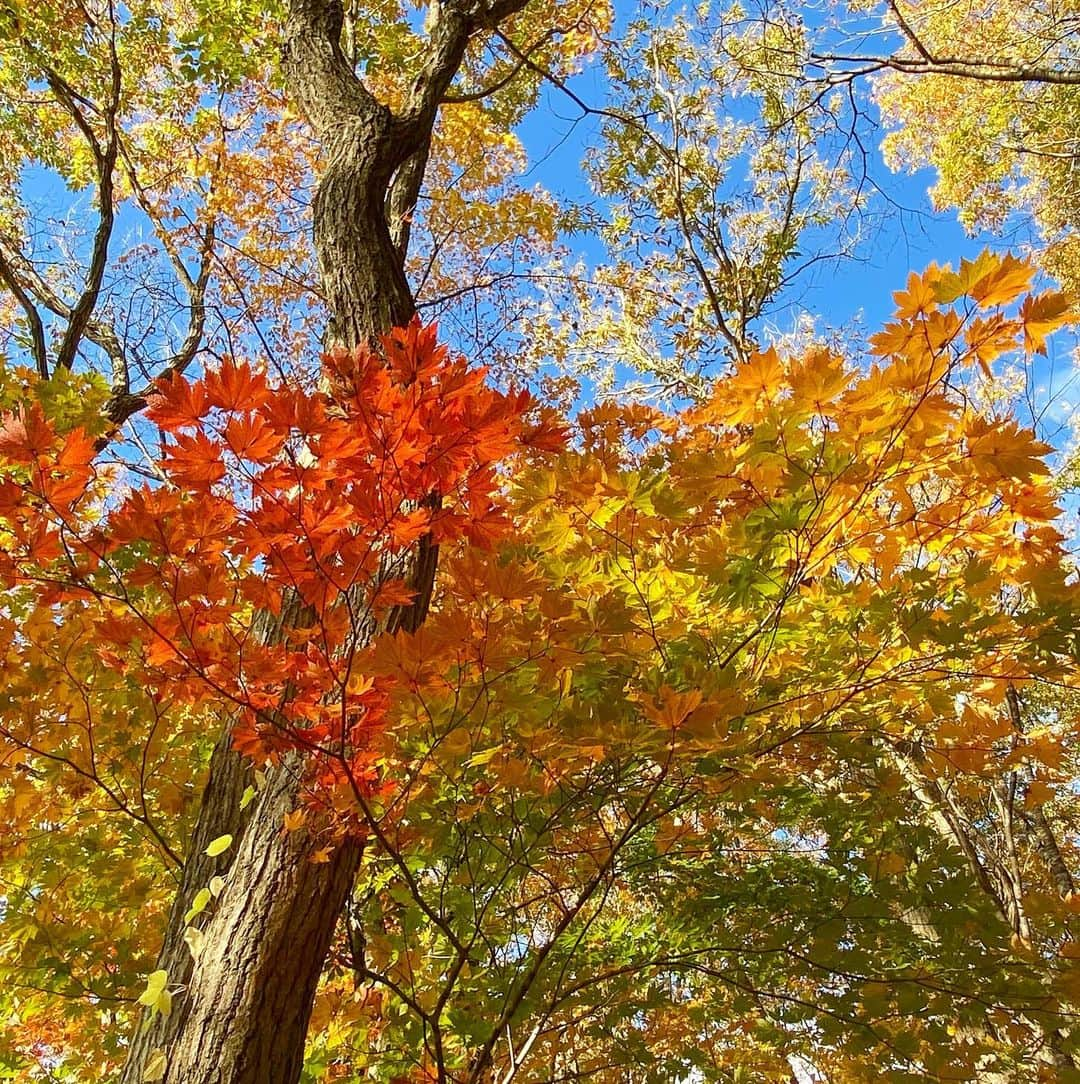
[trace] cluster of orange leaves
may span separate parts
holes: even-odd
[[[260,763],[297,748],[311,752],[320,785],[372,786],[373,739],[384,723],[388,678],[366,676],[359,664],[370,637],[394,609],[413,602],[408,556],[420,541],[490,547],[510,526],[500,498],[497,465],[510,454],[561,448],[563,430],[523,392],[503,394],[486,384],[484,372],[438,346],[435,330],[416,321],[385,336],[380,350],[335,350],[326,356],[323,389],[309,390],[273,382],[249,365],[228,360],[196,381],[177,374],[159,381],[146,415],[163,434],[158,481],[109,498],[94,467],[95,445],[81,429],[60,435],[36,403],[2,418],[0,455],[17,469],[0,480],[0,520],[11,539],[0,548],[0,585],[32,589],[40,606],[94,599],[98,650],[105,663],[126,673],[137,666],[140,683],[190,705],[225,704],[236,715],[235,745]]]

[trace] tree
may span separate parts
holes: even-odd
[[[13,47],[11,126],[18,135],[8,167],[13,181],[26,159],[58,163],[66,180],[96,186],[97,221],[89,242],[85,276],[72,293],[62,279],[40,270],[16,235],[5,248],[4,280],[17,306],[39,377],[71,371],[80,353],[102,351],[112,370],[104,416],[113,423],[125,419],[145,401],[146,389],[132,386],[135,373],[180,373],[203,347],[210,274],[222,217],[234,238],[250,223],[251,205],[236,206],[229,170],[245,167],[244,154],[230,154],[229,98],[222,96],[216,113],[200,100],[199,83],[169,70],[179,46],[190,55],[190,68],[226,89],[241,82],[238,107],[249,106],[248,123],[264,124],[270,146],[280,146],[280,121],[257,110],[266,91],[250,81],[267,59],[255,13],[237,4],[225,24],[209,25],[183,6],[167,22],[152,6],[120,13],[108,3],[93,11],[74,4],[39,19],[20,9],[4,8]],[[312,213],[321,295],[331,315],[328,343],[355,346],[409,321],[415,308],[401,265],[439,103],[460,67],[471,38],[513,14],[523,2],[471,9],[447,6],[433,22],[421,56],[399,61],[396,110],[374,98],[340,48],[345,14],[336,3],[298,3],[269,17],[285,47],[284,73],[290,96],[309,118],[323,161]],[[153,1044],[187,1035],[202,1060],[200,1072],[230,1075],[229,1058],[241,1057],[258,1080],[269,1057],[286,1080],[300,1070],[306,1015],[325,950],[356,864],[356,848],[340,846],[329,864],[315,866],[299,860],[288,846],[274,852],[297,879],[290,890],[265,870],[260,880],[269,910],[299,906],[311,921],[312,951],[287,954],[294,973],[271,959],[251,961],[246,989],[261,999],[264,1022],[247,1030],[234,1015],[227,1022],[230,1036],[257,1035],[273,1054],[226,1053],[228,1036],[219,1033],[220,1055],[211,1055],[205,1018],[221,1005],[221,991],[207,988],[197,1010],[194,990],[164,1027],[141,1032],[129,1060],[128,1079],[141,1079]],[[188,328],[176,350],[166,341],[164,361],[143,355],[144,331],[115,326],[105,285],[119,194],[135,200],[156,230],[161,252],[187,293]],[[260,800],[242,817],[240,799],[245,783],[227,724],[212,760],[203,811],[196,823],[160,962],[181,982],[191,970],[181,919],[207,878],[206,845],[229,834],[242,849],[247,819],[266,820],[265,841],[273,852],[280,812]],[[194,115],[195,128],[148,132],[140,109],[156,89],[177,119]],[[147,179],[140,168],[147,143],[156,143],[150,169],[178,146],[194,180]],[[435,557],[430,545],[420,544],[415,617],[400,615],[393,620],[410,626],[423,612]],[[224,301],[246,304],[247,288],[224,269]],[[48,123],[28,122],[22,94],[28,84]],[[275,982],[299,1007],[286,1011],[267,993]],[[17,206],[10,210],[10,230],[22,230],[27,218]],[[238,909],[266,930],[270,911],[259,917],[245,905]],[[288,226],[271,215],[261,218],[271,235]],[[200,253],[197,272],[190,272],[184,258],[193,248]],[[281,1017],[295,1022],[291,1030],[270,1025]],[[282,783],[277,801],[291,802],[289,787]],[[269,965],[271,973],[256,980],[255,972]],[[47,330],[42,308],[56,321]],[[262,936],[248,942],[271,947]],[[268,621],[265,636],[277,635]]]
[[[643,908],[642,899],[674,890],[644,872],[686,868],[703,888],[728,873],[701,867],[701,833],[755,830],[736,821],[797,773],[856,763],[858,745],[908,754],[913,735],[940,748],[946,763],[994,736],[1011,681],[1053,677],[1066,644],[1046,621],[1069,597],[1051,535],[1034,547],[1014,533],[1053,514],[1038,457],[1045,449],[1008,420],[979,418],[945,392],[948,377],[1063,318],[1052,297],[1025,302],[1019,319],[954,317],[939,306],[962,288],[990,309],[1022,289],[1028,274],[991,259],[954,277],[913,280],[900,320],[874,344],[888,364],[861,378],[820,353],[788,364],[760,354],[680,420],[653,411],[601,409],[583,419],[585,448],[521,474],[517,553],[460,552],[448,570],[453,592],[425,628],[340,654],[373,612],[400,605],[404,580],[368,582],[380,558],[372,536],[400,536],[399,555],[426,531],[451,545],[460,528],[492,538],[490,455],[508,448],[520,407],[466,383],[478,400],[447,427],[447,394],[460,405],[465,371],[434,350],[430,334],[386,340],[390,369],[369,352],[332,354],[328,394],[272,389],[248,368],[229,365],[194,384],[175,378],[152,404],[152,419],[176,437],[160,466],[176,490],[140,489],[101,522],[78,523],[94,479],[92,445],[78,428],[63,437],[33,407],[8,417],[2,448],[13,466],[5,501],[17,585],[42,609],[116,603],[97,618],[91,656],[141,687],[198,707],[211,691],[246,709],[233,741],[258,763],[303,747],[313,771],[268,775],[254,802],[277,790],[285,838],[298,847],[308,816],[322,841],[305,864],[333,868],[351,833],[326,807],[365,821],[372,848],[350,946],[360,979],[402,1003],[404,1032],[381,1063],[480,1080],[493,1067],[515,1076],[521,1058],[566,1059],[564,1015],[597,1014],[613,1039],[636,984],[612,1001],[611,980],[669,975],[785,1000],[832,1024],[810,1049],[774,1037],[746,1048],[712,1047],[705,1064],[692,1014],[669,1064],[650,1051],[650,1030],[623,1051],[663,1080],[675,1067],[772,1064],[795,1051],[843,1068],[860,1033],[897,1064],[929,1056],[871,988],[907,983],[934,986],[924,945],[909,962],[910,937],[883,976],[849,944],[870,934],[880,963],[882,924],[842,916],[835,931],[815,933],[808,976],[790,968],[780,989],[740,961],[752,938],[712,945],[707,924],[643,935],[685,892]],[[1009,985],[981,990],[946,954],[947,996],[927,1021],[937,1071],[1013,1056],[993,1047],[943,1045],[939,1012],[951,1018],[965,1002],[1048,1019],[1036,971],[1012,962]],[[882,873],[882,837],[868,850],[841,802],[841,820],[790,793],[757,831],[815,831],[847,866],[856,853]],[[201,970],[236,884],[235,863],[224,883],[210,878],[185,917],[185,943]],[[263,600],[295,583],[310,616],[262,650],[252,640],[252,610],[227,599]],[[142,1000],[168,1018],[197,987],[152,975]],[[800,917],[774,902],[774,954],[798,944]],[[231,457],[256,468],[254,504],[223,479]],[[416,516],[416,498],[434,485],[446,494],[466,492],[468,502]],[[997,590],[1036,591],[1037,607],[1002,615]],[[596,1065],[612,1058],[595,1034],[572,1057]],[[181,1045],[150,1055],[149,1074],[171,1072]],[[884,894],[895,933],[914,906]],[[813,970],[844,976],[831,1006]],[[945,899],[934,913],[949,948],[955,920]],[[992,589],[970,573],[983,560],[1001,565]],[[496,989],[506,1001],[494,1023],[480,1009]],[[205,848],[210,860],[236,846],[227,835]],[[543,449],[555,433],[531,428],[521,435]],[[395,479],[411,479],[411,489],[386,488],[386,453]],[[374,485],[381,496],[374,522],[362,520]],[[288,454],[290,437],[313,449],[308,460]],[[440,430],[457,454],[431,454]],[[661,436],[634,453],[626,437]],[[907,1013],[929,1011],[925,999],[906,999]],[[343,598],[362,616],[336,619]],[[41,733],[23,749],[51,749]],[[45,630],[71,636],[69,619]]]
[[[1045,294],[1001,313],[1026,287],[1030,275],[1012,262],[992,259],[913,282],[877,347],[879,370],[860,379],[836,357],[753,352],[747,328],[776,284],[783,252],[751,293],[702,311],[736,327],[732,379],[700,382],[699,407],[678,414],[600,406],[581,421],[579,446],[552,465],[558,426],[523,400],[488,390],[411,319],[416,306],[404,272],[425,167],[475,159],[534,96],[537,83],[594,41],[604,13],[440,7],[426,31],[303,0],[263,17],[239,5],[215,22],[181,6],[168,12],[6,9],[14,64],[5,101],[17,140],[6,165],[13,182],[28,160],[95,187],[97,207],[88,239],[36,234],[28,211],[9,206],[2,249],[11,352],[30,367],[4,371],[5,650],[27,676],[4,689],[16,975],[76,998],[66,1029],[54,997],[18,1004],[42,1029],[36,1050],[24,1036],[15,1056],[73,1073],[123,1054],[123,1000],[141,992],[148,1025],[134,1035],[126,1079],[296,1080],[316,990],[364,1039],[343,1052],[341,1030],[316,1033],[312,1063],[343,1070],[478,1080],[494,1076],[619,1072],[631,1063],[665,1078],[696,1064],[715,1075],[796,1054],[850,1072],[856,1035],[899,1071],[1022,1061],[1052,1041],[1069,1057],[1058,1007],[1070,975],[1062,917],[1049,922],[1043,971],[992,930],[983,947],[1016,981],[1004,990],[966,954],[946,892],[934,923],[942,967],[964,976],[936,1000],[925,1031],[873,988],[883,958],[920,989],[928,982],[897,933],[924,921],[927,887],[892,895],[891,868],[871,878],[890,923],[885,938],[837,925],[794,967],[788,950],[808,935],[803,886],[862,888],[876,852],[844,826],[855,786],[872,776],[889,794],[912,761],[923,776],[904,793],[932,792],[954,750],[994,741],[1009,683],[1059,680],[1074,651],[1070,597],[1040,462],[1046,450],[1008,418],[978,415],[954,389],[957,376],[1026,338],[1033,350],[1067,316],[1063,300]],[[746,969],[756,953],[749,930],[731,947],[691,927],[682,950],[669,918],[703,885],[732,879],[701,861],[702,842],[730,830],[746,846],[772,846],[771,879],[790,888],[774,908],[785,937],[759,958],[789,961],[779,980],[771,965]],[[665,176],[694,181],[674,200],[648,189],[680,244],[728,240],[703,218],[716,185],[709,161],[681,162],[689,104],[665,86],[672,103]],[[304,256],[275,255],[294,218],[262,196],[314,169],[317,287],[331,320],[318,378]],[[911,809],[893,810],[886,863],[930,854],[961,888],[984,871],[984,853],[957,869],[961,832],[901,848]],[[106,914],[118,948],[102,955],[84,925],[70,873],[97,850],[119,855],[116,871],[93,867],[92,908]],[[287,44],[282,72],[314,143],[275,114],[269,27]],[[775,835],[817,839],[825,833],[836,873],[799,867]],[[164,917],[161,855],[179,885],[156,966],[146,959],[147,929]],[[115,235],[133,204],[157,241],[109,261]],[[152,405],[132,439],[160,450],[99,459],[117,424]],[[742,1023],[747,1042],[703,1044],[702,1007]],[[448,228],[464,212],[443,194],[416,232]],[[457,99],[469,139],[435,129],[439,102]],[[624,172],[648,181],[640,126],[622,149]],[[923,714],[886,710],[906,688],[932,686]],[[687,279],[706,293],[727,268],[715,253]],[[52,848],[34,836],[70,818],[89,825]],[[426,627],[437,554],[449,554],[442,597]],[[975,1048],[948,1045],[946,1021],[977,1027]],[[703,324],[677,343],[679,361],[708,347]],[[508,213],[537,222],[547,206],[507,197]],[[86,1027],[116,997],[102,1049]],[[120,310],[126,269],[143,263],[133,301]],[[162,131],[144,121],[152,99],[176,119]],[[144,469],[155,481],[129,493],[112,491]],[[784,793],[784,778],[806,777],[798,800]],[[643,989],[651,1014],[644,1028],[633,1015]],[[245,116],[258,154],[235,138]],[[149,902],[145,913],[123,906],[120,893]]]

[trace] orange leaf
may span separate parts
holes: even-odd
[[[230,358],[226,358],[218,372],[207,372],[205,380],[206,396],[211,405],[232,411],[254,409],[266,402],[270,394],[265,374],[253,372],[251,365],[245,362],[238,365]]]
[[[38,456],[53,450],[57,436],[52,425],[46,418],[40,404],[35,402],[28,407],[20,405],[12,412],[0,416],[0,455],[16,463],[32,463]]]

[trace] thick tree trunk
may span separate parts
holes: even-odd
[[[175,994],[171,1015],[149,1019],[134,1039],[122,1082],[137,1084],[156,1063],[154,1078],[173,1084],[293,1084],[299,1078],[312,1003],[327,951],[360,858],[360,845],[349,841],[334,850],[328,863],[311,863],[305,832],[282,832],[283,815],[297,806],[302,765],[296,756],[274,771],[245,816],[238,807],[251,769],[232,749],[228,726],[213,752],[208,783],[159,962]],[[416,309],[403,269],[410,214],[416,200],[439,102],[460,64],[471,34],[524,6],[526,0],[495,0],[488,4],[442,4],[405,109],[396,115],[372,98],[344,59],[339,46],[342,12],[339,0],[291,0],[283,50],[286,84],[323,145],[323,169],[314,204],[314,238],[329,315],[328,345],[374,344],[390,328],[408,323]],[[184,916],[194,896],[226,862],[205,857],[207,843],[225,833],[234,835],[224,891],[216,902],[198,959],[193,962],[184,939]],[[435,570],[436,548],[421,542],[406,573],[418,595],[415,604],[391,617],[392,628],[415,629],[426,611]],[[268,623],[262,634],[272,639],[278,631]],[[356,630],[361,639],[378,630]]]
[[[312,864],[306,832],[284,833],[283,816],[299,805],[302,764],[297,756],[275,769],[246,814],[239,809],[243,790],[252,781],[251,763],[233,751],[229,724],[212,752],[210,773],[158,966],[169,973],[169,989],[176,991],[172,1013],[149,1020],[134,1039],[122,1082],[138,1084],[159,1052],[166,1058],[162,1080],[170,1084],[290,1084],[300,1077],[308,1021],[319,976],[360,858],[360,845],[350,840],[332,852],[329,863]],[[320,251],[324,264],[335,269],[326,284],[338,297],[331,326],[334,342],[349,345],[374,340],[377,333],[409,320],[413,303],[396,259],[380,264],[393,249],[386,227],[365,231],[355,226],[362,216],[348,213],[343,201],[362,193],[365,180],[340,165],[316,202],[316,235],[332,240],[345,236],[346,245],[330,244]],[[224,890],[205,929],[205,947],[194,961],[184,939],[184,917],[194,897],[226,865]],[[434,573],[431,547],[421,546],[414,560],[411,578],[419,593],[418,615],[425,609]],[[235,837],[227,856],[211,860],[204,852],[210,841],[226,833]],[[416,623],[410,615],[400,614],[394,624],[407,627]],[[341,266],[347,267],[358,289],[351,289]],[[339,264],[335,258],[344,246],[350,259]],[[282,622],[289,624],[294,617],[286,607]],[[352,232],[337,232],[347,218]]]
[[[297,805],[300,762],[295,756],[275,771],[260,794],[254,814],[237,852],[187,991],[185,1024],[167,1051],[166,1081],[253,1084],[298,1080],[303,1061],[304,1042],[316,987],[334,929],[356,872],[361,847],[348,840],[335,851],[327,864],[309,862],[310,845],[305,832],[283,832],[283,817]]]
[[[266,857],[257,865],[250,846],[260,839],[268,852],[276,847],[283,817],[274,804],[280,797],[282,785],[293,786],[296,765],[290,765],[272,776],[265,791],[245,810],[240,809],[244,789],[254,782],[253,764],[232,748],[232,722],[225,724],[211,755],[208,777],[177,893],[170,912],[158,966],[169,973],[169,989],[177,992],[169,1015],[147,1015],[133,1038],[122,1081],[137,1084],[142,1081],[156,1052],[167,1056],[166,1079],[181,1081],[203,1079],[190,1074],[180,1076],[172,1067],[174,1052],[188,1047],[192,1031],[206,1032],[207,1022],[197,1016],[194,1026],[190,1021],[197,991],[208,986],[218,988],[228,976],[223,973],[208,984],[204,979],[204,968],[211,960],[209,949],[232,952],[232,931],[214,929],[213,939],[208,936],[206,961],[196,963],[184,939],[186,914],[196,895],[216,875],[227,873],[227,889],[218,903],[214,921],[235,901],[252,901],[252,923],[271,921],[274,917],[258,906],[251,879],[272,868]],[[330,865],[305,863],[296,875],[306,878],[291,885],[308,921],[323,920],[328,945],[334,919],[325,920],[318,903],[337,899],[340,884],[355,873],[356,847],[334,853]],[[278,620],[264,614],[257,632],[263,642],[275,640],[281,628],[297,621],[299,610],[295,597],[288,599]],[[211,841],[229,833],[235,840],[227,855],[211,859],[205,852]],[[308,947],[313,933],[303,924],[297,928],[295,945]],[[245,958],[230,961],[234,979],[255,962]],[[279,945],[277,949],[292,961],[291,947]],[[292,1040],[302,1055],[304,1036]],[[296,1079],[296,1073],[287,1078],[263,1076],[261,1080]],[[303,847],[303,833],[298,833],[294,844]],[[246,1079],[208,1076],[206,1080]],[[309,901],[314,904],[310,917],[306,913]],[[287,857],[279,852],[276,857],[280,863]],[[281,967],[282,979],[290,968]],[[309,1014],[312,993],[306,1001]]]

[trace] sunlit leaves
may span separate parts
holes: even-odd
[[[912,75],[890,72],[876,84],[876,97],[893,129],[884,141],[887,158],[893,165],[912,170],[929,163],[938,173],[931,193],[937,206],[957,208],[961,222],[971,231],[1004,227],[1017,212],[1031,217],[1040,236],[1039,255],[1042,266],[1072,290],[1080,280],[1077,239],[1079,206],[1074,174],[1076,117],[1080,106],[1076,85],[1038,77],[1038,71],[1074,75],[1077,69],[1076,39],[1070,30],[1076,4],[1040,5],[1007,0],[990,6],[968,0],[946,4],[905,3],[879,6],[884,18],[892,23],[894,11],[906,20],[930,55],[954,61],[954,71]],[[905,59],[921,59],[911,42],[906,43]]]
[[[831,351],[759,351],[716,380],[697,404],[674,413],[606,401],[584,412],[569,431],[522,395],[497,393],[417,323],[388,337],[381,350],[331,353],[321,391],[285,387],[241,362],[161,385],[150,409],[164,436],[155,483],[106,492],[86,437],[27,405],[4,416],[3,575],[19,623],[0,624],[6,656],[30,672],[0,705],[0,720],[15,748],[4,814],[25,824],[42,791],[32,770],[56,756],[93,787],[101,752],[141,759],[144,716],[166,735],[173,719],[231,718],[234,744],[257,765],[286,758],[305,767],[303,796],[272,827],[314,863],[328,863],[348,832],[368,834],[356,908],[364,929],[333,956],[316,1010],[312,1065],[335,1059],[355,1075],[465,1072],[490,1037],[492,1001],[524,989],[513,1023],[490,1040],[494,1067],[505,1072],[533,1027],[542,1054],[664,1082],[702,1067],[781,1066],[797,1054],[847,1080],[886,1056],[962,1077],[979,1057],[1021,1058],[1034,1040],[1022,1006],[1069,988],[1071,964],[1052,947],[1070,918],[1061,897],[1039,896],[1049,963],[1038,962],[972,886],[970,867],[926,823],[917,785],[967,801],[1008,768],[1026,773],[1015,808],[1034,809],[1067,793],[1075,715],[1061,712],[1022,732],[1005,709],[1010,688],[1025,696],[1070,682],[1077,622],[1044,444],[1013,418],[977,408],[964,388],[989,358],[1037,346],[1028,330],[1070,318],[1056,300],[1020,298],[1029,273],[1010,259],[990,257],[913,277],[866,363]],[[440,579],[427,621],[414,633],[393,626],[419,594],[410,560],[432,538],[441,545]],[[187,948],[196,957],[226,887],[219,873],[187,900]],[[954,1041],[957,1030],[980,1024],[986,1003],[1016,1026],[1008,1044]],[[12,927],[44,969],[30,926],[40,922],[29,877]],[[142,1004],[168,1011],[169,983],[151,973]],[[123,970],[132,998],[154,965],[143,955]],[[225,868],[232,840],[222,836],[202,848]],[[153,795],[149,823],[178,798]],[[257,771],[240,804],[252,803],[266,778]],[[359,630],[391,628],[357,651]],[[109,713],[94,702],[119,685]]]

